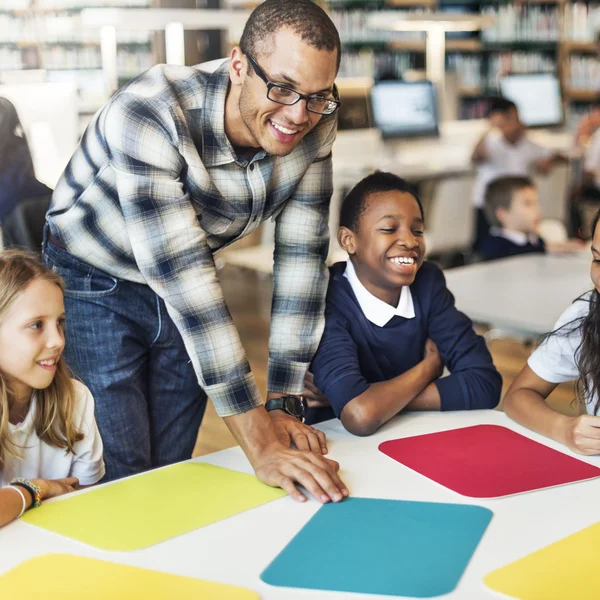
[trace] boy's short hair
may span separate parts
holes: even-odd
[[[367,199],[370,195],[383,192],[396,191],[408,193],[414,197],[418,204],[423,219],[424,221],[424,211],[419,197],[414,187],[404,179],[398,176],[388,172],[376,171],[376,172],[364,178],[352,188],[343,201],[341,208],[339,225],[347,228],[355,232],[358,231],[360,219],[366,208]]]
[[[248,53],[257,59],[262,55],[268,55],[272,36],[281,29],[288,28],[301,38],[303,42],[319,50],[335,51],[337,55],[336,69],[339,69],[341,57],[341,44],[339,34],[331,19],[323,9],[311,0],[267,0],[254,9],[246,22],[239,44],[244,53]],[[250,72],[252,72],[252,66],[248,65]]]
[[[515,103],[508,99],[503,97],[497,97],[491,99],[489,104],[487,116],[489,117],[494,113],[498,112],[504,114],[508,112],[513,109],[518,113],[518,109]]]
[[[515,192],[531,187],[535,187],[534,183],[529,177],[521,176],[513,176],[511,177],[504,177],[496,179],[489,183],[485,191],[484,204],[484,212],[490,226],[497,227],[501,227],[502,225],[496,214],[499,207],[509,211]]]

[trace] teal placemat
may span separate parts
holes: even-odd
[[[341,503],[324,505],[273,561],[261,575],[262,581],[276,586],[358,593],[365,593],[419,597],[431,597],[448,593],[456,587],[493,515],[489,509],[472,505],[416,502],[360,498],[349,498]]]

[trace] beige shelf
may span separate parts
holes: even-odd
[[[561,43],[567,52],[595,52],[598,47],[596,43],[592,42],[570,41],[566,40]]]
[[[388,6],[400,7],[419,6],[438,7],[438,0],[386,0],[385,4]]]
[[[459,51],[462,52],[476,52],[481,51],[482,47],[481,41],[478,39],[455,39],[451,40],[446,40],[446,51],[449,52]]]
[[[600,91],[589,90],[565,89],[565,95],[569,100],[576,101],[587,102],[591,102],[597,99],[600,93]]]
[[[388,48],[392,50],[411,52],[425,52],[425,40],[397,40],[389,43]]]
[[[466,97],[478,97],[482,95],[482,90],[478,87],[460,87],[458,91],[459,96]]]

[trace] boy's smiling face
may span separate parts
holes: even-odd
[[[350,255],[358,277],[367,290],[381,300],[393,306],[397,306],[402,287],[413,283],[417,272],[423,262],[425,253],[424,227],[423,216],[415,197],[409,193],[395,190],[370,194],[365,201],[365,208],[360,217],[357,232],[341,226],[338,236],[340,244]]]

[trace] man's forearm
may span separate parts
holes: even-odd
[[[253,465],[257,456],[268,446],[278,442],[278,440],[271,420],[263,405],[251,410],[235,415],[223,418],[225,423],[240,446],[250,461]]]

